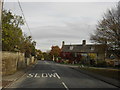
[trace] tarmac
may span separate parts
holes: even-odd
[[[83,70],[79,70],[81,69],[77,66],[73,66],[69,65],[67,66],[69,67],[80,72],[88,75],[100,80],[110,84],[118,87],[119,89],[120,87],[120,81],[110,78],[99,75],[94,73]],[[2,79],[2,88],[6,88],[10,86],[8,85],[10,85],[24,75],[27,71],[33,67],[34,67],[34,65],[30,67],[23,70],[17,71],[15,74],[11,75],[3,76]]]
[[[73,68],[72,66],[72,69],[76,70],[80,72],[88,75],[100,80],[115,86],[119,88],[120,88],[120,81],[118,80],[107,77],[101,75],[91,72],[83,70],[82,71],[79,67],[75,67]]]

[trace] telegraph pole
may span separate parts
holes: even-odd
[[[3,4],[2,0],[0,0],[0,33],[2,29],[2,20],[1,22],[2,12]]]
[[[3,2],[4,1],[0,0],[0,51],[2,51],[2,14],[3,6]]]
[[[1,23],[1,19],[3,7],[3,0],[0,0],[0,25]]]
[[[3,0],[0,0],[0,41],[2,37],[1,37],[2,25],[2,16],[3,4]]]
[[[2,89],[2,51],[1,53],[2,49],[2,33],[1,35],[2,31],[2,18],[1,20],[2,12],[2,6],[3,8],[2,3],[3,5],[2,0],[0,0],[0,89]]]

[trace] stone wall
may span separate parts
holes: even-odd
[[[15,72],[17,69],[17,65],[18,57],[16,56],[19,56],[15,53],[7,52],[2,52],[2,73],[3,75],[7,74],[11,74]]]
[[[17,53],[9,52],[2,52],[2,75],[7,75],[15,73],[17,70],[23,69],[29,66],[30,65],[35,63],[35,61],[34,57],[29,58],[25,58],[24,53],[15,52]]]
[[[17,69],[22,69],[26,67],[26,65],[24,53],[17,53],[19,52],[16,53],[18,58],[17,59]]]

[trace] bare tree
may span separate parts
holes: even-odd
[[[115,51],[115,53],[120,59],[120,52],[119,54],[120,50],[120,2],[118,3],[116,8],[109,9],[104,15],[101,21],[99,21],[97,27],[96,25],[96,30],[94,34],[92,34],[90,39],[91,39],[92,42],[100,43],[108,45],[107,46],[109,50],[110,48]]]

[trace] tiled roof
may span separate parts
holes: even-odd
[[[85,45],[79,44],[81,45],[63,45],[62,50],[64,52],[94,52],[94,53],[98,51],[96,48],[100,48],[101,46],[102,45],[89,44]]]

